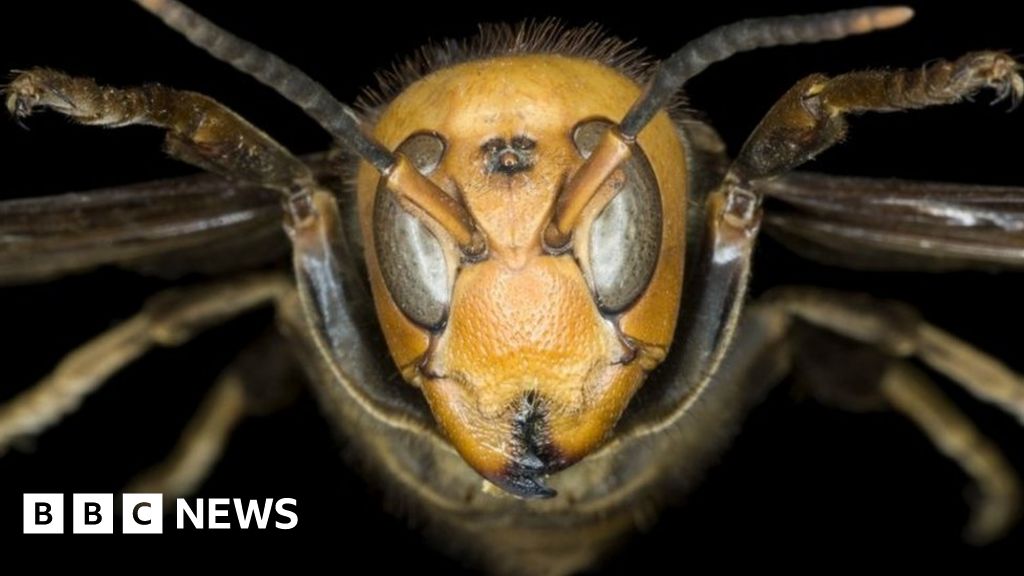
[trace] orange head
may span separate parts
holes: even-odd
[[[436,71],[411,84],[382,110],[373,133],[386,147],[397,152],[466,212],[485,251],[468,255],[438,220],[394,192],[380,175],[365,164],[358,176],[359,210],[375,304],[391,354],[408,382],[421,388],[440,427],[468,464],[490,481],[521,497],[552,496],[541,478],[585,457],[606,439],[646,375],[664,357],[674,331],[681,294],[686,202],[684,147],[669,116],[662,111],[633,142],[623,144],[623,156],[580,203],[565,242],[553,247],[546,234],[566,206],[565,191],[613,123],[623,116],[642,91],[631,78],[595,60],[550,54],[504,56],[459,64]]]
[[[551,496],[541,478],[587,456],[606,439],[649,371],[665,357],[675,326],[682,291],[687,177],[684,145],[664,108],[688,79],[733,54],[763,47],[830,40],[904,24],[914,13],[906,7],[878,7],[788,18],[749,20],[718,28],[686,45],[658,66],[644,92],[624,71],[637,70],[636,52],[587,28],[562,31],[555,25],[492,29],[466,51],[427,49],[420,60],[439,62],[443,67],[413,82],[381,109],[371,139],[354,112],[297,69],[222,30],[175,0],[139,0],[140,4],[196,44],[281,93],[364,160],[358,176],[358,209],[376,309],[391,353],[407,382],[421,388],[438,422],[464,460],[487,479],[522,497]],[[418,68],[414,61],[390,76],[402,77]],[[295,215],[302,211],[301,202],[289,197]],[[454,64],[461,56],[478,59]]]

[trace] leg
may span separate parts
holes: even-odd
[[[167,130],[165,144],[168,153],[179,159],[231,178],[275,190],[287,196],[315,187],[315,181],[309,168],[270,137],[218,102],[197,93],[176,90],[157,85],[120,89],[102,86],[87,78],[76,78],[57,71],[36,68],[18,74],[5,89],[7,109],[21,121],[39,108],[51,109],[84,124],[113,127],[147,124]]]
[[[995,404],[1024,422],[1024,379],[999,361],[953,336],[923,321],[914,311],[903,305],[866,298],[806,289],[786,289],[769,295],[767,300],[789,315],[812,325],[877,348],[893,357],[915,357],[931,368],[955,381],[979,399]]]
[[[165,460],[141,473],[127,485],[123,491],[131,493],[162,493],[166,502],[192,494],[206,478],[213,467],[222,456],[230,435],[246,415],[246,402],[244,384],[235,373],[227,372],[218,379],[185,429],[171,453]]]
[[[969,98],[986,87],[993,89],[999,100],[1009,97],[1014,105],[1024,96],[1024,80],[1020,75],[1020,65],[1008,55],[997,52],[978,52],[966,55],[953,62],[939,61],[916,70],[870,71],[849,73],[832,78],[821,75],[812,75],[800,81],[774,105],[744,145],[730,172],[735,179],[745,182],[778,175],[797,167],[842,140],[847,132],[846,114],[895,111],[951,104]]]
[[[925,375],[907,363],[897,362],[885,373],[880,383],[881,393],[894,408],[913,420],[939,450],[958,463],[979,489],[972,504],[972,515],[964,537],[971,542],[980,544],[992,541],[1011,527],[1019,515],[1021,502],[1021,484],[1015,472],[994,444],[981,434],[969,419],[964,416]]]
[[[355,402],[378,419],[407,430],[435,434],[433,423],[416,391],[380,386],[386,378],[385,368],[364,341],[359,321],[352,314],[357,302],[367,303],[360,281],[350,277],[354,272],[341,231],[341,216],[333,195],[319,186],[306,166],[273,140],[222,105],[202,95],[156,86],[120,89],[99,86],[91,80],[71,77],[52,70],[34,69],[17,75],[5,89],[7,109],[22,119],[38,108],[49,108],[85,124],[113,126],[152,125],[167,129],[167,150],[177,158],[249,183],[283,193],[302,300],[320,349],[338,382],[349,389]],[[76,381],[73,405],[51,410],[41,422],[31,423],[20,421],[8,434],[30,433],[51,424],[114,370],[143,352],[147,322],[145,317],[96,341],[70,359],[82,354],[93,364],[114,349],[127,355],[101,371],[92,365],[86,381]],[[16,399],[9,408],[26,412],[22,419],[41,419]],[[419,181],[400,162],[391,175]],[[48,398],[51,383],[35,394]],[[0,418],[0,446],[6,441]]]
[[[298,379],[294,364],[287,347],[276,334],[272,334],[246,349],[221,375],[193,418],[181,435],[178,443],[166,460],[139,475],[126,487],[125,492],[161,493],[169,500],[194,493],[220,458],[234,428],[247,416],[269,412],[278,409],[294,398]]]
[[[343,385],[350,386],[356,400],[374,416],[419,430],[432,430],[433,423],[421,413],[422,398],[394,398],[396,392],[374,389],[370,383],[382,381],[380,364],[362,340],[357,321],[353,319],[353,302],[361,299],[362,282],[351,277],[353,268],[341,229],[341,216],[333,195],[318,185],[308,167],[258,129],[215,101],[195,93],[178,91],[159,86],[124,89],[105,88],[88,79],[74,78],[52,70],[34,69],[17,75],[6,89],[6,105],[19,119],[30,115],[36,107],[49,108],[86,124],[117,126],[136,124],[153,125],[166,129],[168,151],[177,158],[226,175],[281,192],[284,198],[298,281],[304,307],[318,337],[320,347]],[[416,179],[400,162],[391,176]]]
[[[880,71],[851,73],[831,79],[821,75],[810,76],[797,84],[769,112],[747,142],[717,189],[711,193],[706,204],[702,242],[687,254],[688,268],[697,270],[687,282],[681,322],[686,331],[680,339],[687,343],[680,368],[673,372],[682,375],[650,403],[636,421],[649,420],[650,413],[659,413],[656,424],[626,428],[651,433],[663,430],[687,411],[718,367],[734,328],[746,288],[750,254],[761,224],[760,191],[750,185],[754,181],[775,176],[793,168],[840,141],[846,134],[845,114],[872,111],[890,111],[953,103],[968,97],[989,86],[1002,98],[1011,96],[1015,102],[1024,95],[1024,81],[1018,73],[1019,64],[1007,55],[991,52],[971,53],[954,62],[941,61],[917,71]]]
[[[83,124],[114,127],[148,125],[166,129],[165,149],[171,156],[226,177],[278,191],[290,202],[291,212],[297,218],[306,218],[312,192],[323,190],[317,183],[312,170],[281,145],[226,107],[210,98],[193,92],[175,90],[158,85],[121,89],[102,86],[87,78],[77,78],[52,70],[36,68],[17,75],[5,89],[7,109],[20,121],[33,113],[36,108],[47,108],[63,114]],[[484,249],[483,238],[475,231],[471,218],[464,208],[422,175],[408,160],[392,157],[391,153],[356,130],[350,143],[361,153],[369,151],[369,158],[379,158],[383,164],[377,165],[392,188],[405,200],[425,211],[448,231],[471,254],[478,254]],[[354,113],[343,106],[337,110],[337,120],[346,123],[355,118]]]
[[[104,383],[111,375],[155,346],[173,346],[182,344],[200,331],[253,308],[271,303],[290,290],[289,282],[279,275],[254,275],[217,284],[162,293],[153,298],[140,313],[97,337],[71,353],[42,381],[0,406],[0,452],[17,438],[40,433],[77,409],[83,399]]]
[[[801,325],[812,329],[812,335],[797,347],[808,353],[793,358],[798,370],[823,362],[814,347],[823,330],[873,349],[873,358],[861,358],[849,365],[858,367],[857,374],[835,374],[827,360],[821,366],[827,370],[813,370],[821,376],[809,378],[815,396],[843,407],[887,406],[904,413],[922,429],[942,452],[957,462],[977,485],[980,497],[973,503],[973,515],[966,536],[973,542],[989,542],[1005,532],[1016,518],[1020,503],[1020,481],[1003,456],[933,384],[906,360],[913,358],[959,383],[977,397],[994,403],[1018,416],[1024,413],[1024,379],[991,357],[920,319],[908,307],[861,297],[806,289],[785,289],[768,295],[756,308],[802,324],[791,326],[791,333],[799,338],[794,329]]]

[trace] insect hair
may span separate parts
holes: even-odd
[[[366,89],[356,102],[358,108],[372,121],[379,111],[413,83],[437,71],[464,63],[506,56],[549,54],[595,61],[612,68],[642,85],[649,78],[656,61],[631,41],[624,40],[608,33],[601,26],[593,24],[576,27],[567,26],[554,18],[542,20],[526,20],[515,24],[501,23],[482,24],[475,35],[461,40],[449,39],[431,42],[416,50],[412,55],[397,61],[391,67],[376,73],[376,85]]]

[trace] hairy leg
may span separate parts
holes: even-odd
[[[151,299],[137,315],[101,334],[66,356],[56,368],[38,383],[0,406],[0,452],[16,438],[38,434],[61,421],[66,415],[76,410],[86,396],[100,387],[110,376],[154,347],[180,345],[201,331],[251,309],[272,303],[290,289],[288,281],[278,274],[246,276],[214,284],[163,292]]]
[[[6,107],[20,122],[40,108],[54,110],[82,124],[111,127],[138,125],[154,126],[166,130],[165,149],[173,157],[233,179],[266,187],[290,196],[316,185],[311,169],[281,145],[226,107],[207,96],[154,84],[140,87],[116,88],[99,85],[93,79],[71,76],[51,69],[35,68],[17,74],[4,90]]]
[[[206,478],[223,453],[233,431],[246,417],[273,411],[293,400],[298,388],[299,376],[288,346],[277,333],[271,333],[245,349],[222,373],[183,432],[177,444],[165,460],[136,477],[126,488],[125,492],[162,493],[167,500],[192,494]]]
[[[970,98],[985,88],[994,90],[997,100],[1009,98],[1014,106],[1024,95],[1024,81],[1020,74],[1021,65],[1008,55],[1000,52],[974,52],[953,61],[940,60],[917,69],[860,71],[844,74],[832,78],[819,74],[809,76],[800,81],[774,105],[748,139],[730,170],[731,178],[744,182],[776,176],[799,166],[844,139],[848,131],[847,115],[869,112],[888,112],[953,104]]]
[[[880,383],[880,390],[891,406],[911,419],[946,456],[955,461],[972,480],[977,490],[971,503],[972,515],[964,534],[967,540],[976,543],[987,543],[1005,532],[1019,517],[1021,500],[1021,485],[1017,475],[997,447],[976,428],[971,420],[962,413],[923,372],[904,362],[895,362],[884,375]]]
[[[846,408],[887,407],[903,413],[919,427],[941,451],[956,462],[972,480],[979,496],[972,503],[972,517],[964,535],[971,541],[981,543],[996,539],[1010,528],[1018,516],[1021,502],[1021,482],[1003,455],[911,361],[916,361],[959,384],[978,398],[991,402],[1019,417],[1024,409],[1024,378],[994,358],[924,321],[912,310],[904,305],[861,296],[811,289],[786,288],[771,293],[755,306],[790,321],[793,339],[800,339],[799,327],[811,329],[811,336],[796,348],[807,352],[792,359],[798,370],[811,370],[810,384],[815,395],[831,404]],[[843,374],[837,374],[826,365],[815,371],[815,364],[821,363],[814,346],[820,344],[820,330],[843,337],[872,353],[849,364]]]

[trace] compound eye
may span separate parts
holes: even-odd
[[[385,186],[383,178],[375,196],[373,221],[376,252],[384,282],[393,300],[405,315],[418,324],[432,330],[440,329],[447,317],[452,289],[452,278],[440,238],[424,223],[424,219],[409,212],[401,205],[393,192]],[[395,151],[408,158],[423,175],[430,175],[439,165],[445,151],[445,141],[434,133],[420,133],[410,136]]]
[[[652,278],[659,256],[662,231],[661,200],[656,178],[645,155],[639,146],[633,146],[630,157],[609,179],[605,185],[614,187],[614,195],[593,221],[582,239],[586,242],[586,257],[580,260],[592,284],[599,308],[605,313],[618,313],[628,308],[644,291]],[[573,132],[574,143],[583,158],[588,158],[603,134],[612,124],[604,120],[593,120],[580,123]]]

